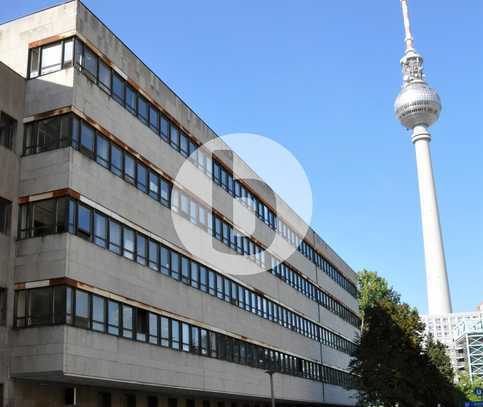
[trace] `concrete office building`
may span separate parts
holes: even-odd
[[[0,361],[1,405],[28,407],[40,406],[243,407],[266,406],[271,398],[267,371],[273,371],[276,403],[287,405],[355,405],[348,365],[359,329],[355,272],[312,230],[285,204],[274,205],[275,196],[248,166],[238,181],[231,171],[233,157],[228,154],[208,155],[202,145],[218,136],[81,2],[72,1],[0,25],[0,196],[1,356]],[[224,265],[185,250],[171,219],[178,219],[199,243],[207,241],[218,250],[239,256]],[[177,170],[186,161],[213,186],[213,208],[175,179]],[[247,236],[233,218],[231,208],[236,204],[255,219],[255,233]],[[263,265],[268,271],[244,275],[229,273],[242,270],[260,271]],[[275,236],[282,237],[275,246],[270,244]]]
[[[431,334],[435,338],[447,346],[449,355],[455,372],[461,371],[461,364],[457,359],[461,359],[461,355],[458,355],[456,344],[456,340],[459,336],[458,331],[460,324],[470,324],[483,318],[483,311],[480,304],[475,311],[436,315],[422,315],[421,319],[425,326],[425,335]]]
[[[483,379],[483,314],[477,319],[465,320],[458,325],[455,337],[455,345],[457,360],[457,364],[456,368],[458,372],[466,372],[472,381],[476,378]]]

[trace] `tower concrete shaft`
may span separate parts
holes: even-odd
[[[431,136],[428,130],[430,126],[438,120],[441,110],[441,102],[438,93],[427,84],[423,70],[423,57],[414,49],[414,39],[411,31],[408,7],[408,0],[401,0],[405,34],[405,53],[401,61],[403,77],[403,85],[395,103],[395,112],[402,125],[407,128],[412,130],[412,140],[415,146],[420,200],[427,284],[427,294],[429,314],[446,314],[452,311],[440,220],[431,160],[430,147]]]
[[[416,126],[413,130],[412,138],[415,148],[420,200],[421,217],[423,236],[425,260],[427,286],[428,314],[447,314],[452,312],[452,307],[451,303],[442,236],[436,192],[433,174],[430,147],[431,136],[425,126]]]

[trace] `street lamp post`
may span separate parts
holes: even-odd
[[[268,370],[264,373],[266,373],[269,375],[270,379],[270,383],[271,401],[271,407],[275,407],[274,389],[273,380],[273,374],[276,372],[272,370]]]

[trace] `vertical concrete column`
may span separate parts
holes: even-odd
[[[439,214],[429,144],[432,137],[425,126],[416,126],[413,131],[412,138],[415,148],[420,200],[421,218],[423,235],[426,271],[428,306],[430,315],[435,314],[447,314],[452,312],[445,258]]]

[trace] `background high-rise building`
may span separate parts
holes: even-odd
[[[451,303],[438,207],[429,146],[431,136],[428,129],[438,119],[441,109],[441,103],[438,93],[426,83],[423,71],[423,58],[415,49],[410,24],[407,0],[401,0],[404,22],[406,50],[401,62],[403,75],[403,86],[395,102],[395,112],[404,127],[412,130],[412,141],[415,147],[420,199],[427,283],[428,310],[429,314],[447,314],[452,312]]]
[[[218,136],[81,2],[72,1],[0,25],[0,301],[0,395],[5,396],[0,405],[59,407],[69,405],[92,407],[262,407],[270,402],[269,371],[274,372],[275,395],[279,404],[340,406],[356,404],[348,365],[360,328],[355,273],[333,250],[286,205],[275,207],[275,196],[249,167],[240,181],[233,172],[230,154],[209,155],[202,145]],[[171,220],[176,218],[198,243],[210,241],[217,250],[239,255],[229,261],[215,262],[203,255],[195,256],[182,245]],[[203,181],[213,187],[213,208],[176,178],[177,171],[187,160]],[[249,235],[236,223],[231,210],[236,199],[239,209],[257,225],[254,233]],[[269,251],[274,236],[283,237]],[[255,272],[250,275],[232,274],[241,270]],[[161,45],[167,39],[155,39]]]

